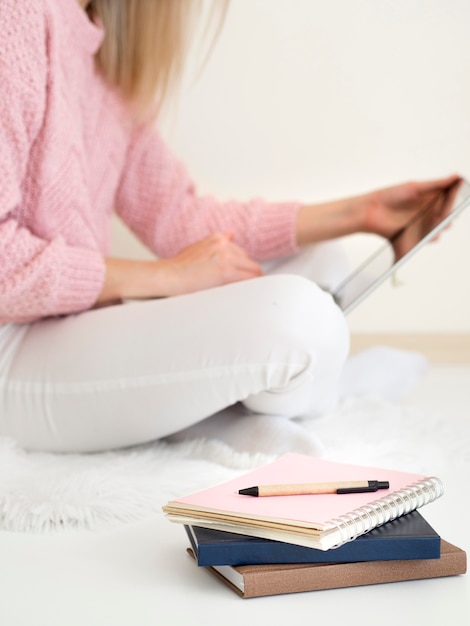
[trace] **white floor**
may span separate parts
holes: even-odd
[[[359,625],[366,619],[378,624],[465,625],[470,623],[470,582],[467,576],[243,600],[206,572],[199,570],[185,553],[186,541],[182,527],[170,523],[159,514],[150,519],[111,530],[56,533],[41,535],[0,532],[0,624],[8,626],[148,626],[189,623],[193,626],[212,624],[240,625],[249,621],[284,626],[291,621]],[[401,403],[400,422],[395,426],[379,414],[366,435],[368,458],[357,461],[374,461],[382,458],[381,441],[395,439],[396,452],[394,465],[401,457],[406,469],[420,469],[424,465],[443,479],[446,491],[442,498],[426,508],[425,517],[444,538],[469,552],[470,544],[468,532],[470,505],[466,482],[470,477],[469,417],[470,409],[470,366],[434,366],[426,380]],[[327,450],[341,439],[333,424],[326,419],[318,421],[318,428]],[[360,416],[356,416],[342,448],[354,460],[354,426],[361,430]],[[414,439],[407,441],[407,410],[411,418],[422,420],[418,431],[410,423],[408,431],[421,433],[423,447]],[[342,455],[337,445],[333,453]]]

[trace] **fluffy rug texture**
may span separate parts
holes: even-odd
[[[176,437],[129,449],[102,453],[64,455],[23,451],[11,440],[0,438],[0,528],[8,531],[41,532],[69,529],[93,529],[140,520],[153,515],[161,515],[161,507],[170,499],[230,478],[270,461],[287,450],[313,454],[340,461],[394,468],[428,474],[449,470],[449,459],[468,468],[468,437],[456,434],[456,426],[443,410],[426,411],[408,406],[405,401],[384,398],[384,389],[380,394],[372,392],[345,396],[329,414],[320,417],[291,420],[275,417],[247,415],[240,407],[235,407]]]

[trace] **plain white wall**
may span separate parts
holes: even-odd
[[[430,178],[456,172],[470,176],[470,2],[465,0],[232,0],[224,29],[199,80],[191,65],[178,106],[163,120],[162,131],[173,150],[184,161],[201,192],[209,192],[221,197],[287,199],[315,202],[353,194],[408,179]],[[470,332],[470,213],[463,215],[438,243],[427,247],[400,272],[401,287],[383,286],[349,317],[352,332]],[[134,256],[146,255],[121,226],[114,225],[114,252]],[[369,238],[355,237],[348,245],[354,255],[370,246]]]

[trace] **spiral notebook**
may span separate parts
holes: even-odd
[[[438,478],[386,469],[346,464],[298,454],[286,454],[271,463],[231,480],[169,502],[163,509],[168,519],[173,522],[253,536],[325,550],[339,546],[387,522],[432,502],[443,494],[443,486]],[[253,485],[292,483],[353,481],[351,480],[368,480],[389,481],[390,489],[373,492],[342,495],[326,494],[260,497],[242,496],[237,491]]]

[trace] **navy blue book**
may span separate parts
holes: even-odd
[[[430,559],[440,558],[440,537],[417,510],[378,527],[337,548],[324,551],[312,548],[243,535],[193,526],[185,526],[198,566],[279,564],[298,563],[322,563],[399,560]]]

